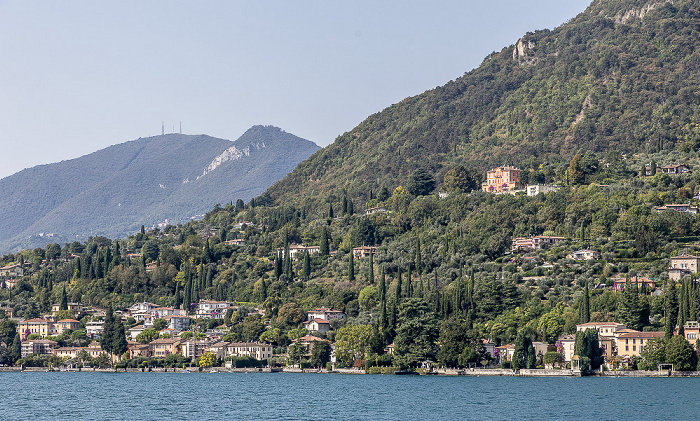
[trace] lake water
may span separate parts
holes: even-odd
[[[618,420],[625,419],[662,420],[668,419],[683,420],[700,416],[700,378],[548,378],[385,376],[272,373],[189,373],[0,373],[0,420],[170,420],[217,420],[230,419],[285,420],[478,420],[538,419]]]

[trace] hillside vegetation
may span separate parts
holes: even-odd
[[[398,186],[419,166],[435,172],[437,181],[455,162],[482,171],[498,165],[511,164],[529,170],[544,165],[555,171],[581,149],[601,154],[613,149],[625,154],[682,153],[697,155],[700,136],[700,31],[700,4],[697,0],[657,1],[600,1],[595,2],[583,13],[556,29],[528,33],[515,44],[489,55],[479,67],[440,87],[406,99],[372,116],[300,165],[287,177],[272,187],[267,193],[278,203],[323,202],[343,189],[352,197],[368,200],[371,191]]]

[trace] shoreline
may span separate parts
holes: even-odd
[[[599,373],[582,373],[581,371],[567,370],[525,369],[517,371],[505,369],[465,369],[461,370],[441,370],[429,373],[418,372],[414,375],[424,375],[448,377],[539,377],[543,378],[552,377],[630,377],[635,378],[644,377],[687,378],[700,377],[700,371],[690,371],[686,372],[665,370],[661,371],[607,371]],[[324,370],[289,368],[226,368],[200,369],[195,367],[191,369],[171,368],[128,368],[122,369],[100,368],[74,369],[51,369],[44,367],[0,367],[0,373],[11,372],[22,372],[37,373],[41,372],[88,373],[168,373],[187,374],[194,373],[199,374],[246,373],[287,373],[322,374],[366,375],[365,370],[347,369],[338,369],[330,371]],[[369,374],[373,375],[395,375],[393,374]]]

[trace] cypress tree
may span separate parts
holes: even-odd
[[[310,260],[310,256],[308,252],[304,252],[303,271],[303,276],[304,280],[309,280],[310,276],[311,269]]]
[[[384,268],[382,267],[380,278],[378,291],[381,311],[380,318],[380,324],[382,329],[382,333],[386,332],[387,327],[386,300],[386,292],[385,277]]]
[[[420,237],[417,237],[417,243],[415,259],[415,264],[419,279],[422,279],[422,271],[421,250],[421,244]]]
[[[212,278],[213,276],[212,272],[212,268],[210,265],[207,269],[206,278],[206,284],[207,288],[213,287],[212,286]]]
[[[190,309],[191,297],[191,281],[187,280],[185,282],[185,286],[184,295],[183,299],[185,307],[185,310],[189,311]]]
[[[668,286],[664,292],[664,301],[665,323],[665,334],[664,339],[669,340],[674,334],[677,315],[677,306],[675,286],[675,281],[670,280]]]
[[[332,205],[332,203],[329,203],[329,207],[328,216],[331,220],[332,219],[334,218],[334,213]]]
[[[123,325],[120,320],[115,320],[115,327],[113,335],[111,348],[113,354],[120,355],[124,354],[128,349],[128,344],[126,338],[125,329]]]
[[[410,264],[409,264],[407,272],[406,291],[405,297],[409,298],[413,298],[412,276],[412,273]]]
[[[14,339],[10,348],[10,354],[9,356],[12,363],[13,363],[20,359],[21,357],[21,339],[19,333],[16,333]]]
[[[320,249],[320,254],[324,256],[328,256],[330,252],[329,248],[328,235],[327,228],[323,227],[322,231]]]
[[[587,323],[590,322],[590,295],[588,282],[587,281],[585,286],[584,293],[584,302],[583,319],[583,323]]]
[[[374,269],[373,252],[371,248],[370,247],[369,266],[369,280],[370,284],[374,284],[375,280]]]
[[[351,283],[355,280],[354,261],[354,257],[352,252],[348,254],[349,258],[348,278],[348,279]]]
[[[395,293],[395,297],[397,306],[400,304],[402,295],[402,274],[399,267],[397,275],[397,283]]]
[[[68,310],[68,304],[66,292],[65,287],[65,285],[64,285],[62,290],[61,297],[60,310]]]
[[[180,286],[179,281],[176,285],[174,301],[174,308],[179,309],[180,309],[182,304]]]
[[[114,316],[112,308],[112,304],[110,303],[107,309],[103,327],[103,332],[101,336],[101,345],[103,350],[111,354],[112,352],[112,347],[115,340],[115,332],[116,328]]]

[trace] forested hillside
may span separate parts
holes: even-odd
[[[234,142],[202,135],[198,136],[171,134],[136,140],[104,149],[77,159],[31,168],[0,180],[0,189],[3,199],[0,203],[0,250],[12,250],[21,247],[42,246],[49,242],[70,242],[93,235],[124,236],[144,225],[148,226],[168,219],[175,222],[206,212],[216,203],[224,203],[240,198],[247,200],[259,194],[290,171],[297,164],[317,150],[317,145],[273,127],[255,126]]]
[[[414,169],[423,167],[436,174],[437,182],[455,162],[482,171],[498,165],[511,164],[527,170],[547,166],[550,172],[566,170],[560,166],[580,150],[601,154],[613,149],[625,154],[686,153],[696,156],[700,137],[700,91],[700,3],[696,0],[656,1],[625,1],[595,0],[587,10],[556,29],[529,33],[512,45],[486,57],[481,66],[442,86],[402,101],[372,116],[300,165],[292,173],[269,190],[269,196],[278,203],[309,201],[316,203],[339,197],[339,191],[344,188],[350,196],[368,201],[371,191],[399,186]]]

